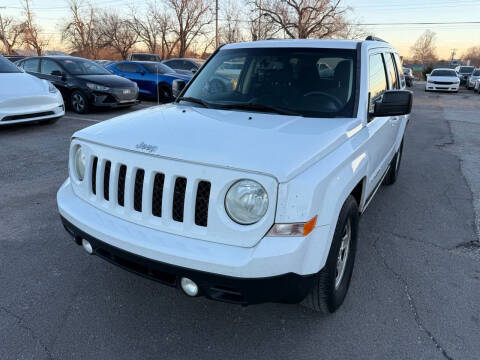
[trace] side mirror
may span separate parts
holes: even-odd
[[[177,98],[185,87],[186,86],[186,82],[184,80],[176,79],[174,79],[172,85],[172,94],[174,98]]]
[[[382,97],[375,104],[373,115],[374,117],[395,116],[405,115],[411,112],[413,97],[413,92],[406,90],[391,90],[385,92]]]

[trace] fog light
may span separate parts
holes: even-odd
[[[191,280],[187,278],[183,277],[181,279],[181,286],[183,290],[188,296],[192,296],[192,297],[197,295],[199,290],[197,284]]]
[[[93,249],[91,244],[85,239],[82,239],[82,246],[85,250],[87,253],[91,254],[93,253]]]

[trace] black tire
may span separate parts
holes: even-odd
[[[302,305],[319,313],[326,314],[335,312],[342,304],[347,294],[354,266],[357,242],[359,215],[357,202],[351,194],[344,203],[340,212],[336,226],[334,235],[328,257],[324,268],[319,273],[310,292],[303,301]],[[343,247],[344,243],[343,239],[348,225],[350,228],[350,238],[349,245],[346,250]],[[337,275],[338,261],[343,256],[345,263],[341,276]]]
[[[399,149],[393,158],[390,164],[390,168],[387,174],[384,179],[383,184],[386,185],[391,185],[395,183],[398,177],[398,173],[399,173],[401,163],[403,151],[403,139],[402,141],[399,148]]]
[[[88,113],[89,109],[88,99],[86,97],[83,93],[77,90],[73,92],[72,93],[70,97],[70,104],[74,112],[81,114],[85,114]]]
[[[157,99],[161,102],[167,102],[172,101],[173,97],[172,95],[172,91],[171,87],[167,84],[159,84],[157,90]]]

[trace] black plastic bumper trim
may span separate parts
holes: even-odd
[[[128,252],[113,246],[93,237],[76,227],[63,217],[60,217],[67,232],[73,236],[77,244],[81,243],[80,239],[85,239],[90,242],[96,255],[126,270],[173,287],[179,287],[180,277],[186,277],[194,281],[200,288],[199,295],[214,300],[244,305],[268,302],[297,303],[303,300],[312,287],[317,274],[306,275],[302,276],[294,273],[288,273],[278,276],[259,278],[241,278],[233,277],[195,270],[161,262]]]

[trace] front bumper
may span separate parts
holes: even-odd
[[[433,84],[427,83],[425,89],[428,91],[440,91],[453,92],[457,92],[459,89],[459,84],[443,85]]]
[[[200,290],[198,296],[204,296],[210,299],[220,301],[245,305],[266,302],[298,303],[303,300],[313,286],[313,282],[317,274],[303,276],[292,273],[266,278],[237,278],[185,268],[153,260],[131,253],[110,245],[98,239],[93,237],[79,229],[62,217],[62,221],[65,228],[74,238],[78,245],[82,239],[88,240],[92,246],[94,254],[111,263],[131,272],[167,285],[178,288],[182,277],[190,278],[198,285]]]
[[[58,191],[57,200],[60,214],[67,229],[74,237],[88,239],[92,244],[96,254],[107,260],[137,273],[176,287],[181,276],[188,277],[199,284],[202,294],[212,299],[234,302],[244,304],[270,301],[292,303],[301,301],[311,288],[313,281],[323,264],[319,264],[322,254],[320,249],[324,249],[329,235],[330,226],[321,226],[305,237],[264,237],[257,245],[247,248],[194,239],[159,231],[123,220],[98,209],[75,195],[68,179]]]
[[[50,119],[59,118],[65,115],[65,109],[63,99],[59,91],[54,94],[38,96],[34,96],[26,98],[18,98],[0,103],[0,126],[5,125],[38,121],[45,121]]]
[[[138,97],[139,93],[137,88],[132,88],[130,89],[112,89],[104,92],[96,91],[89,90],[88,98],[90,102],[94,107],[105,108],[113,108],[129,106],[135,105],[139,103]],[[132,93],[125,95],[121,92],[124,90],[128,90]]]

